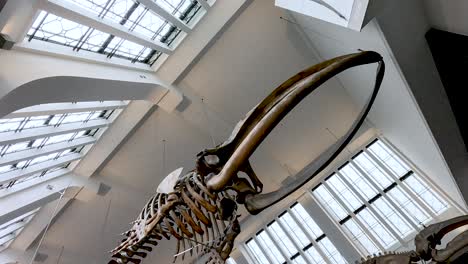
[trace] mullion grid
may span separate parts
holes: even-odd
[[[377,250],[384,251],[384,248],[375,235],[371,233],[367,227],[357,216],[358,213],[365,209],[365,206],[362,206],[357,209],[353,211],[348,206],[330,186],[324,181],[322,181],[322,185],[335,199],[344,209],[348,215],[347,217],[340,221],[340,224],[343,225],[347,222],[352,219],[357,225],[366,237],[370,240]],[[363,245],[363,247],[367,252],[369,254],[373,254],[378,252],[372,250],[372,248],[367,247]],[[355,239],[357,242],[358,238],[354,233]]]
[[[341,219],[335,215],[340,225],[344,227],[348,221],[355,221],[362,231],[367,233],[368,237],[380,237],[381,234],[376,233],[372,228],[366,227],[363,222],[366,218],[358,219],[359,214],[368,209],[380,223],[387,230],[399,241],[401,245],[405,245],[405,239],[411,234],[421,230],[421,225],[430,221],[439,219],[438,215],[449,206],[435,191],[432,191],[429,185],[424,183],[402,160],[396,153],[388,153],[397,161],[403,163],[398,171],[392,170],[390,165],[395,163],[394,159],[389,162],[390,158],[382,159],[368,148],[374,144],[381,144],[386,147],[389,152],[393,152],[381,140],[376,139],[355,155],[347,162],[336,170],[335,173],[328,177],[312,190],[311,194],[331,213],[335,208],[330,207],[327,201],[322,199],[316,190],[322,186],[328,190],[341,207],[345,208],[348,213],[347,216]],[[392,184],[382,184],[378,185],[370,176],[369,172],[364,170],[356,161],[359,155],[366,155],[375,164],[376,168],[380,170],[392,180]],[[349,207],[349,201],[345,201],[333,189],[327,181],[333,177],[339,178],[345,184],[352,194],[358,197],[362,205],[353,211]],[[365,180],[366,184],[370,184],[376,193],[372,198],[363,196],[364,191],[355,185],[342,170],[347,166],[352,169]],[[420,221],[421,216],[415,215],[413,210],[408,210],[402,202],[398,200],[397,196],[403,196],[391,194],[396,191],[408,196],[407,201],[415,201],[411,208],[415,208],[428,215],[427,221]],[[434,205],[427,205],[418,195],[425,194],[432,195],[439,209],[437,211],[433,209]],[[353,240],[360,244],[366,255],[374,253],[367,249],[348,228],[344,228],[354,236]],[[412,188],[408,187],[406,181],[418,181],[421,185],[418,192]],[[396,217],[396,219],[407,226],[402,230],[392,223],[389,216]],[[385,246],[380,243],[373,243],[379,246],[380,251],[387,250],[393,246]],[[384,204],[389,212],[385,215],[382,208]]]
[[[292,219],[294,221],[295,225],[299,227],[304,235],[306,236],[309,241],[309,244],[304,247],[303,246],[303,250],[311,259],[315,259],[308,252],[309,248],[314,248],[318,253],[322,259],[325,263],[329,264],[333,263],[329,260],[330,256],[327,256],[320,246],[319,247],[318,242],[324,238],[325,238],[324,234],[321,235],[317,238],[315,240],[300,222],[293,212],[289,209],[287,209],[288,214]]]
[[[387,243],[386,248],[389,248],[394,242],[399,241],[400,244],[404,245],[406,244],[402,237],[401,238],[401,234],[399,234],[398,229],[391,225],[391,223],[387,222],[382,215],[380,211],[378,212],[376,208],[375,208],[361,195],[359,191],[355,189],[345,177],[338,171],[335,171],[336,175],[341,179],[348,189],[349,189],[360,199],[358,200],[369,209],[374,217],[376,217],[379,223],[393,236],[394,240],[390,242]],[[367,219],[363,216],[363,222],[367,222],[364,219]]]
[[[432,190],[430,186],[422,180],[420,173],[414,172],[412,171],[415,177],[408,177],[403,180],[400,179],[403,185],[409,189],[411,194],[416,197],[416,201],[423,204],[429,206],[425,208],[427,208],[432,212],[431,217],[437,219],[439,214],[443,211],[449,207],[448,202],[444,201],[442,197],[436,191]],[[404,164],[403,160],[399,157],[396,152],[392,153],[390,147],[381,140],[375,141],[368,145],[366,151],[372,159],[376,162],[384,165],[387,170],[391,171],[394,176],[399,176],[397,171],[393,170],[391,165],[396,164],[402,167],[407,167],[408,165]],[[386,159],[379,155],[377,150],[372,148],[377,147],[381,149],[380,152],[385,151],[388,156]],[[439,209],[435,209],[433,204],[429,204],[429,200],[436,200],[433,202],[439,203]],[[415,190],[418,184],[424,190]]]
[[[127,40],[118,38],[113,35],[98,31],[92,28],[76,23],[75,27],[84,31],[79,38],[67,37],[66,32],[55,33],[45,30],[44,26],[49,15],[47,12],[43,12],[38,18],[39,23],[34,23],[28,35],[28,41],[35,39],[72,47],[74,51],[78,51],[82,49],[89,51],[103,54],[110,58],[114,56],[129,60],[133,63],[137,62],[152,65],[160,58],[162,52],[145,47]],[[102,9],[99,12],[82,4],[82,2],[72,1],[88,9],[97,14],[99,18],[103,19],[111,13],[114,16],[122,19],[119,21],[115,21],[123,25],[131,25],[126,29],[133,31],[139,27],[151,33],[150,39],[155,40],[159,37],[161,43],[165,44],[170,47],[174,40],[179,36],[182,31],[178,28],[156,14],[150,11],[139,3],[133,0],[126,0],[134,5],[122,16],[110,10],[116,4],[116,0],[110,0],[103,6],[88,0],[85,1]],[[188,8],[184,11],[179,10],[184,1],[183,1],[174,9],[182,14],[178,17],[186,23],[189,23],[194,16],[198,13],[201,8],[198,2],[192,1]],[[158,18],[162,23],[156,31],[140,23],[143,19],[147,14]],[[144,8],[144,11],[140,13],[135,21],[130,21],[131,15],[139,8]],[[130,50],[125,51],[124,43],[129,43],[133,48],[142,46],[136,53]],[[98,44],[90,42],[89,38],[102,35],[100,43]],[[54,19],[60,23],[64,20],[71,22],[65,18],[54,16]],[[37,37],[37,32],[44,32],[44,36],[48,34],[52,36],[47,37]],[[59,35],[64,41],[54,40],[50,39]],[[168,26],[170,26],[166,33],[162,34],[162,31]],[[114,41],[116,41],[115,45],[109,49],[109,45]],[[87,48],[83,48],[86,43]]]
[[[420,197],[416,196],[409,187],[408,188],[406,184],[403,184],[401,179],[393,172],[389,169],[383,164],[370,152],[366,149],[365,148],[365,153],[379,166],[384,170],[401,189],[410,196],[413,201],[415,201],[418,206],[422,208],[425,212],[429,214],[432,219],[428,221],[433,220],[437,221],[440,220],[439,218],[432,209],[421,200]]]
[[[0,245],[0,252],[8,247],[12,242],[19,234],[23,229],[26,225],[35,215],[38,211],[40,209],[35,209],[23,215],[12,221],[8,222],[1,226],[0,227],[0,241],[4,240],[3,241]],[[9,227],[15,225],[15,224],[19,224],[17,228],[15,226],[14,230],[11,230],[7,233],[3,234],[1,230],[5,230]]]
[[[442,200],[448,201],[448,205],[454,208],[463,214],[468,213],[466,209],[462,207],[449,195],[442,189],[426,174],[417,167],[412,161],[408,159],[390,142],[385,138],[378,138],[380,142],[382,142],[387,149],[389,151],[395,154],[396,157],[398,157],[400,161],[404,163],[413,168],[415,174],[417,174],[431,190],[435,194]]]
[[[306,264],[310,263],[317,264],[325,263],[329,264],[336,263],[347,263],[322,231],[316,226],[316,232],[312,232],[312,229],[308,230],[304,227],[302,222],[298,218],[297,210],[293,208],[299,204],[296,202],[289,208],[264,227],[245,243],[246,247],[251,258],[254,262],[263,264],[265,260],[271,263],[282,264],[287,263]],[[324,252],[325,248],[323,242],[332,247],[336,252]],[[265,244],[263,236],[267,237],[269,241]]]
[[[33,139],[27,142],[27,147],[7,154],[8,150],[15,144],[5,145],[1,147],[0,158],[8,154],[35,149],[40,149],[46,146],[63,142],[71,142],[78,138],[85,136],[94,136],[100,130],[99,128],[92,130],[83,130],[66,134]],[[87,117],[78,120],[77,123],[86,123],[91,120],[100,119],[109,119],[114,112],[114,110],[102,110],[100,111],[79,112],[71,114],[67,113],[56,115],[50,115],[43,118],[44,124],[38,127],[48,126],[58,127],[62,125],[67,117],[83,115]],[[17,170],[22,170],[28,167],[33,163],[34,165],[59,159],[60,158],[75,153],[81,153],[85,146],[78,147],[72,147],[68,149],[22,161],[11,165],[7,165],[2,167],[8,167],[1,170],[0,174]],[[57,170],[67,168],[71,163],[44,170],[40,172],[27,177],[19,178],[0,185],[0,191],[9,189],[19,184],[38,178],[43,177],[49,173]],[[26,125],[32,120],[32,117],[25,117],[14,131],[17,133],[21,133]],[[61,140],[57,141],[56,137],[66,137]],[[40,160],[40,162],[33,162],[38,159]],[[27,129],[33,129],[37,127],[31,127]],[[51,126],[50,124],[53,119],[54,121]],[[41,160],[40,159],[46,157],[48,158]]]

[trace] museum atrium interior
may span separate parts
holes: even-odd
[[[463,77],[467,74],[468,2],[461,0],[51,0],[0,0],[0,264],[169,263],[207,263],[218,242],[235,233],[224,258],[229,264],[310,263],[354,263],[364,257],[391,251],[403,252],[415,249],[414,237],[428,225],[467,214],[468,184],[468,128]],[[197,154],[206,149],[215,149],[228,140],[237,123],[243,118],[276,88],[302,70],[331,58],[372,50],[382,56],[386,66],[382,83],[370,110],[349,139],[326,165],[317,170],[316,165],[326,159],[359,118],[373,93],[377,64],[361,63],[331,77],[283,117],[247,158],[251,167],[241,163],[245,176],[237,176],[230,191],[214,193],[214,183],[233,161],[220,168],[224,156]],[[285,189],[306,178],[298,187],[257,214],[243,205],[260,194],[231,193],[239,186],[255,185],[251,169],[263,184],[262,194]],[[226,156],[244,155],[250,134]],[[461,226],[443,238],[442,246],[465,230]],[[119,245],[128,229],[128,241],[135,243],[110,252]],[[153,216],[148,229],[139,226],[147,215]],[[228,233],[235,223],[240,223],[240,232]],[[270,111],[259,122],[269,119]],[[216,172],[200,176],[206,170]]]

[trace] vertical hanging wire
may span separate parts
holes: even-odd
[[[101,245],[100,249],[98,253],[99,256],[100,252],[106,252],[106,250],[104,248],[104,244],[105,230],[107,226],[109,216],[112,202],[112,198],[110,198],[108,203],[106,212],[102,226],[101,231],[100,237]]]
[[[66,192],[70,186],[72,181],[70,181],[68,185],[61,193],[60,197],[57,202],[52,214],[47,225],[35,251],[30,261],[30,264],[33,264],[34,260],[36,257],[40,247],[42,244],[44,239],[57,212],[59,206]]]
[[[216,149],[216,142],[213,135],[212,127],[209,120],[208,115],[206,108],[205,102],[203,96],[201,99],[202,106],[202,110],[204,114],[208,129],[209,135],[211,139],[214,148],[215,147]]]
[[[64,249],[64,245],[63,247],[62,245],[61,250],[57,259],[57,260],[56,264],[59,264],[61,260]]]
[[[162,174],[164,178],[166,175],[166,140],[164,139],[161,141],[163,142],[162,163]]]

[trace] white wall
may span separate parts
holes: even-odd
[[[434,139],[435,130],[427,126],[427,116],[421,112],[421,105],[415,100],[414,89],[427,90],[429,86],[435,87],[439,90],[437,96],[433,94],[431,109],[444,109],[444,94],[440,92],[440,81],[428,53],[419,53],[414,45],[422,45],[424,40],[424,33],[416,31],[408,26],[402,28],[402,24],[414,25],[418,21],[410,18],[418,15],[408,10],[407,22],[403,24],[403,18],[395,18],[396,14],[403,13],[394,9],[385,9],[389,17],[384,18],[394,26],[389,32],[396,34],[414,35],[418,32],[418,36],[406,38],[398,35],[383,34],[380,28],[380,17],[376,20],[372,21],[360,32],[343,29],[330,24],[296,14],[295,18],[309,38],[314,49],[324,58],[329,58],[340,54],[357,51],[357,49],[374,50],[382,54],[387,66],[384,82],[369,117],[370,122],[399,149],[430,177],[453,197],[458,203],[465,204],[464,200],[446,163],[447,157],[442,155],[440,149],[445,147],[437,143]],[[339,77],[344,87],[358,104],[362,104],[370,92],[375,70],[366,66],[346,72]],[[399,58],[395,59],[395,51],[388,46],[386,40],[392,41],[403,47],[411,48],[415,53],[405,53],[404,59],[418,54],[422,55],[401,62]],[[409,80],[412,75],[425,83],[416,83]],[[457,127],[447,127],[453,134],[457,133]],[[406,72],[407,68],[400,69],[403,62],[412,72]]]

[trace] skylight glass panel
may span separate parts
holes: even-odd
[[[247,242],[246,241],[246,245],[249,250],[251,255],[256,263],[263,264],[270,264],[268,260],[264,254],[261,250],[256,242],[252,239]]]
[[[319,237],[323,235],[323,232],[313,219],[309,215],[301,204],[298,203],[291,207],[291,210],[294,215],[298,220],[300,225],[301,225],[306,229],[313,239],[317,239]]]
[[[279,215],[277,219],[268,224],[265,228],[257,232],[253,238],[246,242],[247,247],[252,248],[251,242],[255,240],[255,244],[259,251],[273,264],[296,263],[312,263],[316,264],[329,263],[343,264],[347,263],[335,247],[300,203],[296,203]],[[255,264],[262,262],[257,255],[255,248],[250,251]]]
[[[64,109],[60,108],[60,114],[50,115],[34,115],[27,117],[8,119],[0,119],[0,124],[15,124],[12,129],[19,136],[26,131],[31,135],[40,128],[45,127],[50,127],[50,134],[54,136],[44,136],[43,131],[41,132],[41,136],[22,142],[18,142],[13,144],[0,145],[0,164],[6,159],[3,163],[8,165],[0,166],[0,190],[5,190],[26,182],[46,176],[52,172],[68,167],[70,164],[68,156],[73,154],[82,153],[84,148],[93,144],[94,140],[84,140],[77,142],[79,139],[96,137],[97,132],[103,128],[89,129],[86,128],[86,123],[95,120],[106,120],[112,117],[113,113],[117,113],[121,110],[112,109],[93,111],[63,113]],[[54,129],[61,127],[63,125],[67,125],[71,130],[73,125],[83,130],[55,135]],[[43,171],[31,175],[31,170],[24,170],[24,177],[21,178],[22,170],[40,164],[46,164]],[[102,102],[94,102],[96,107],[101,107]],[[53,110],[54,104],[51,104],[49,112]],[[44,105],[39,109],[43,110],[48,105]],[[61,146],[54,147],[53,144],[62,144]],[[89,102],[86,107],[93,107]],[[76,111],[73,106],[70,111]],[[10,129],[2,132],[12,132]],[[12,159],[18,161],[12,164]],[[35,170],[43,167],[35,167]],[[12,175],[8,173],[15,171]],[[60,163],[61,165],[53,166]]]
[[[164,9],[168,12],[174,15],[182,20],[186,20],[187,14],[187,10],[190,10],[194,8],[200,9],[199,3],[195,0],[152,0],[155,2]]]
[[[0,252],[6,249],[11,243],[19,234],[27,224],[28,224],[38,211],[40,209],[36,209],[17,218],[5,223],[0,226]]]
[[[276,263],[281,263],[285,262],[285,258],[284,258],[279,250],[275,245],[269,236],[266,231],[262,230],[261,231],[257,233],[257,239],[259,243],[259,244],[266,252],[270,257],[270,258],[275,260]]]
[[[434,216],[439,215],[450,207],[446,201],[425,183],[422,177],[412,171],[410,165],[405,162],[381,140],[375,140],[333,173],[312,190],[312,194],[324,208],[342,227],[360,249],[366,254],[372,254],[378,251],[387,250],[407,239],[409,235],[417,232],[417,228],[434,220]]]
[[[42,11],[27,34],[28,41],[37,40],[45,41],[57,44],[72,47],[74,51],[85,50],[106,55],[110,58],[114,56],[128,60],[152,65],[162,54],[161,52],[92,28],[80,24],[59,16]],[[122,25],[130,32],[134,32],[145,38],[156,41],[171,47],[175,39],[182,33],[180,29],[136,1],[132,0],[63,0],[80,7],[94,14],[97,18]],[[202,7],[196,0],[169,1],[163,0],[155,3],[185,23],[189,23]]]

